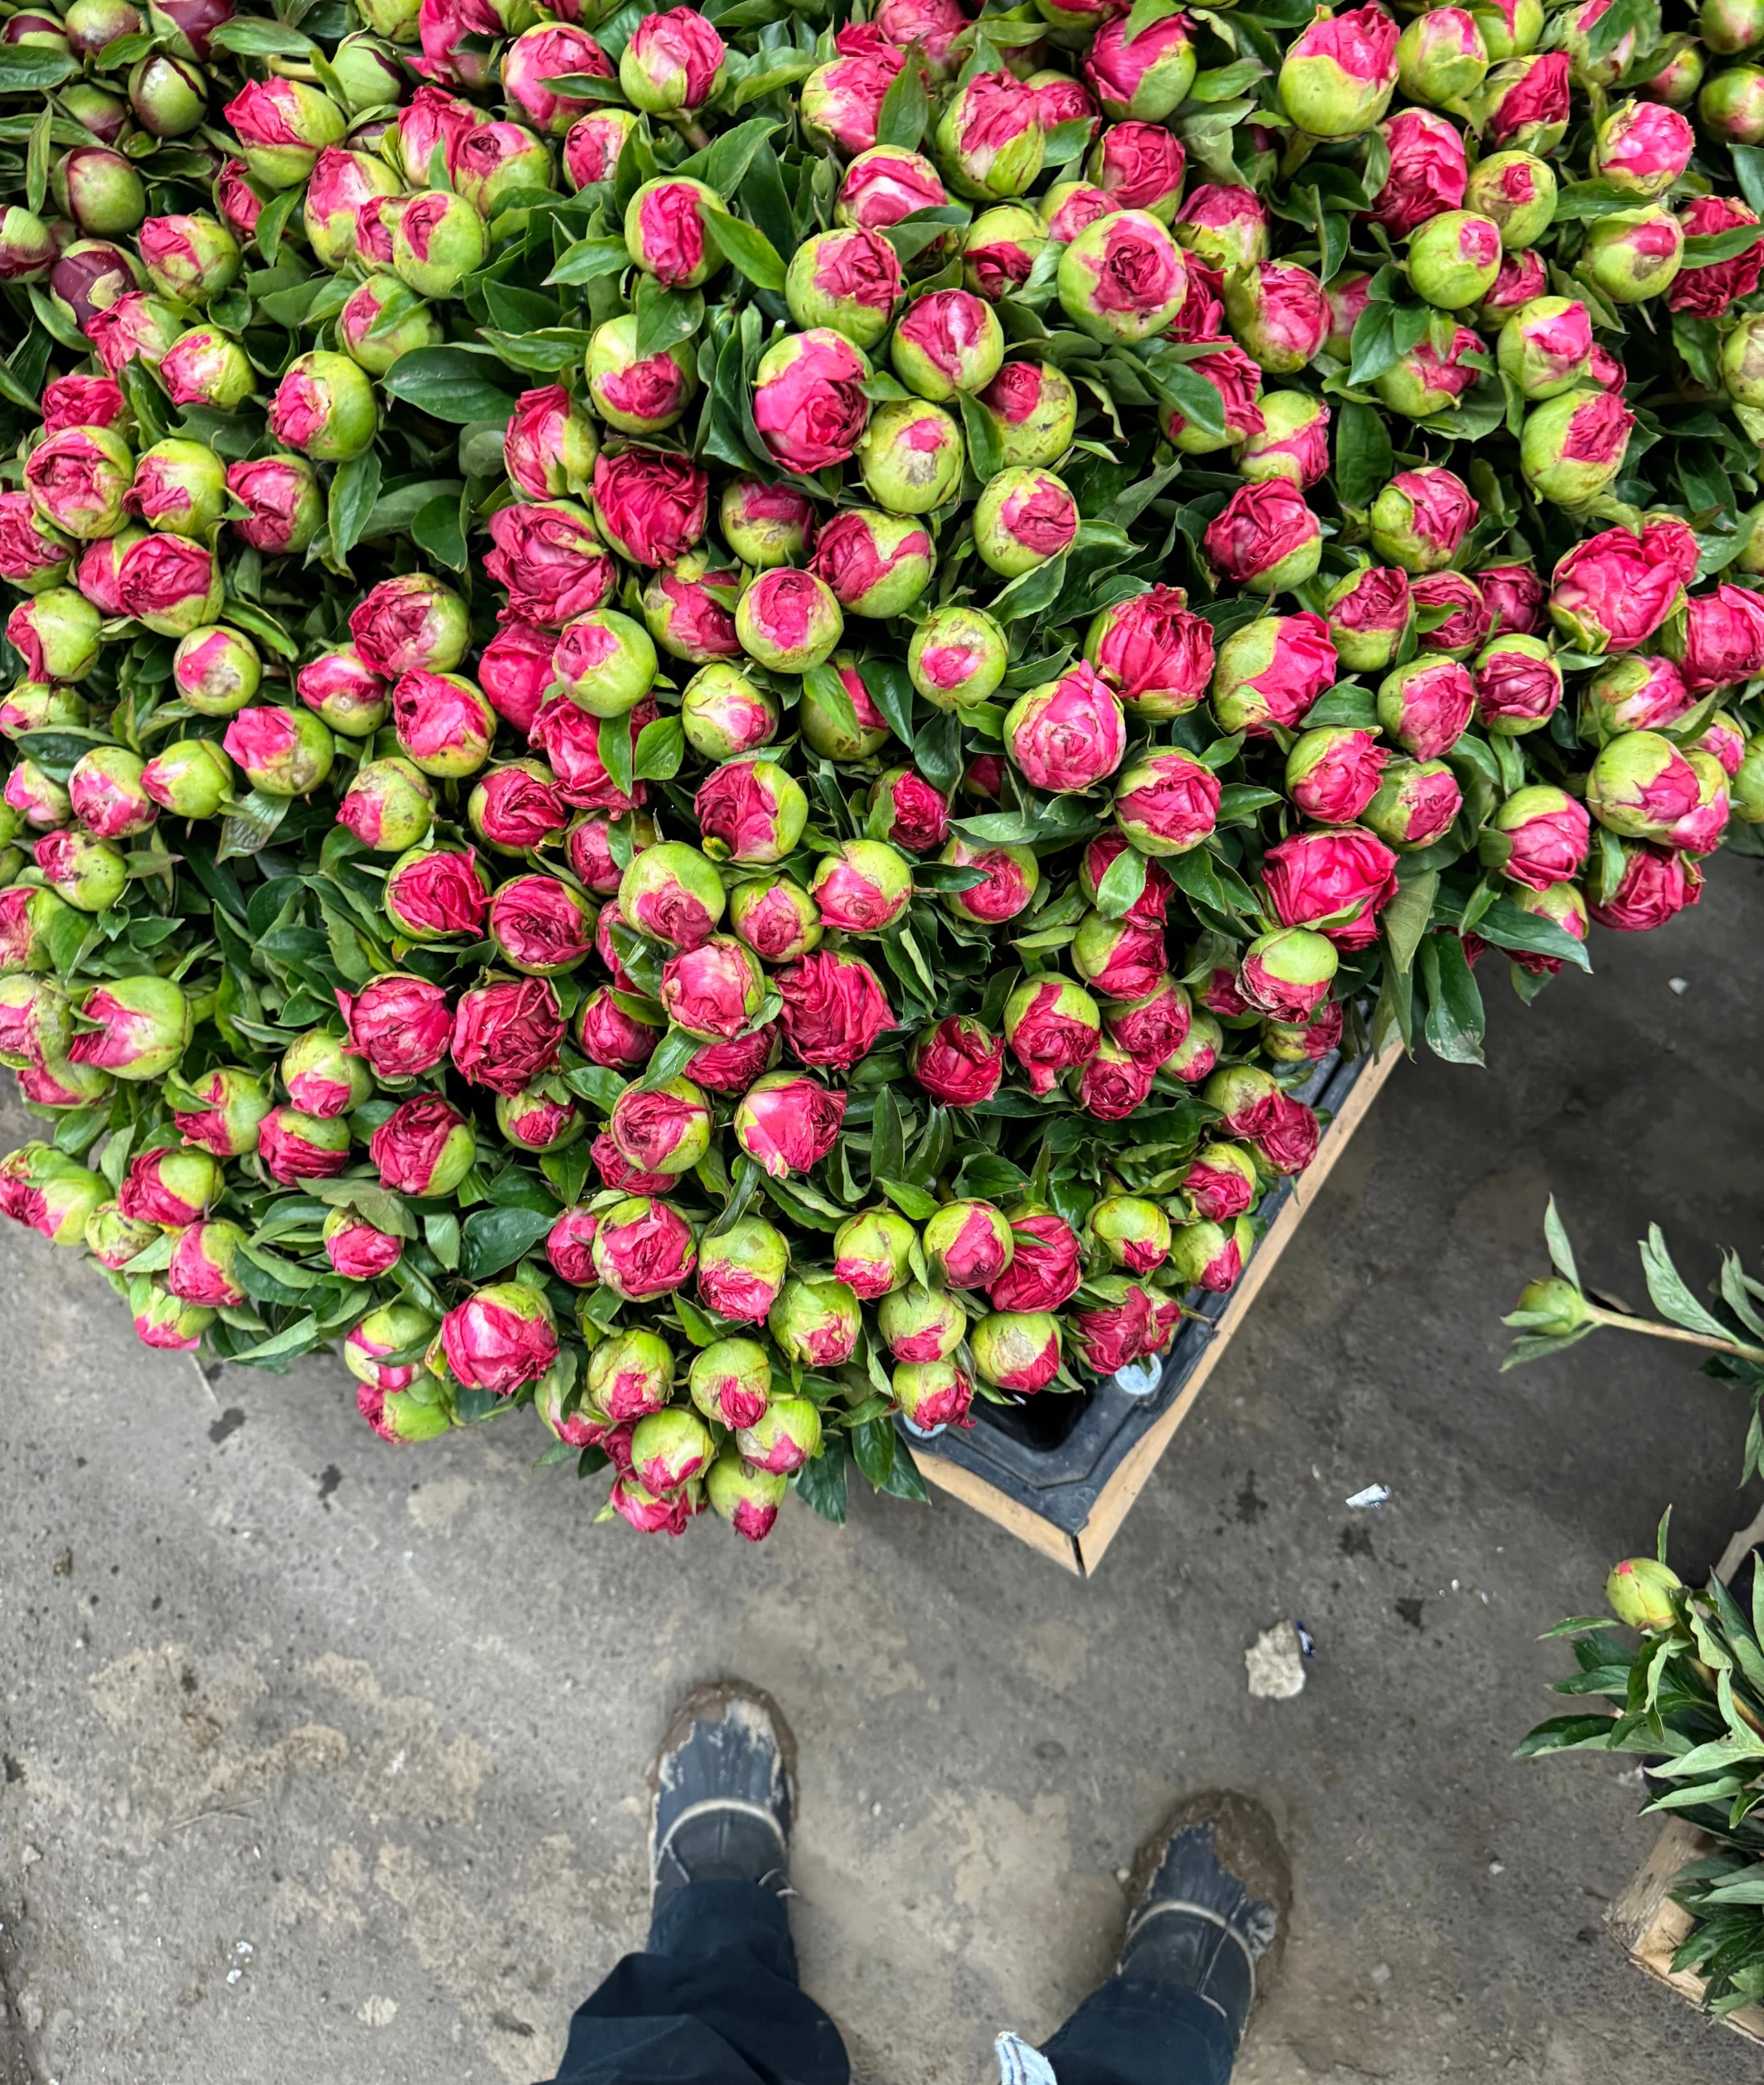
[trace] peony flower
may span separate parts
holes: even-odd
[[[600,608],[611,598],[617,584],[617,567],[597,538],[590,516],[579,507],[562,501],[541,504],[515,503],[497,510],[488,524],[495,547],[485,557],[486,569],[509,594],[506,618],[558,630],[570,618]]]
[[[1125,720],[1119,699],[1092,668],[1082,663],[1069,669],[1058,680],[1033,689],[1018,699],[1005,720],[1004,741],[1011,758],[1033,786],[1057,792],[1079,791],[1092,787],[1118,768],[1126,747]]]
[[[822,1068],[846,1069],[870,1051],[880,1035],[897,1026],[879,978],[866,962],[842,952],[821,951],[810,953],[774,975],[772,984],[783,1000],[782,1018],[789,1048],[801,1064]]]
[[[843,462],[854,454],[870,410],[863,388],[871,374],[865,355],[842,335],[822,326],[780,339],[762,356],[754,372],[753,408],[754,423],[770,452],[787,469],[807,473]]]
[[[516,980],[497,980],[462,993],[456,1006],[450,1047],[454,1065],[469,1083],[481,1085],[498,1093],[513,1095],[554,1065],[565,1029],[554,991],[546,979],[527,978]]]
[[[1384,187],[1374,198],[1371,216],[1395,239],[1405,239],[1429,218],[1462,206],[1469,173],[1462,137],[1457,127],[1442,116],[1425,109],[1404,108],[1380,126],[1389,152],[1389,172]]]

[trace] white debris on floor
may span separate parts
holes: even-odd
[[[1249,1693],[1254,1698],[1280,1700],[1293,1698],[1303,1692],[1306,1683],[1304,1644],[1297,1624],[1287,1620],[1261,1633],[1245,1654]]]

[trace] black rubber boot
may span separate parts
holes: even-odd
[[[695,1689],[674,1713],[652,1771],[653,1804],[651,1845],[652,1915],[688,1883],[746,1881],[781,1897],[788,1893],[788,1849],[794,1794],[794,1742],[776,1705],[765,1693],[738,1681],[723,1681]]]
[[[1134,1902],[1117,1974],[1127,1981],[1172,1984],[1189,1989],[1218,2014],[1239,2042],[1255,2000],[1276,1970],[1290,1917],[1291,1871],[1272,1820],[1260,1805],[1240,1794],[1223,1791],[1189,1798],[1139,1856]]]

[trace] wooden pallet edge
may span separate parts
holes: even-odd
[[[967,1469],[915,1445],[912,1459],[926,1481],[969,1505],[1076,1575],[1087,1577],[1094,1572],[1291,1237],[1402,1055],[1394,1048],[1367,1066],[1328,1127],[1312,1166],[1299,1176],[1278,1217],[1258,1246],[1205,1351],[1177,1400],[1122,1461],[1075,1538],[1055,1527]]]
[[[1073,1537],[991,1485],[976,1473],[916,1445],[910,1449],[914,1465],[927,1483],[977,1511],[1075,1575],[1083,1576],[1083,1568]]]
[[[1082,1569],[1087,1577],[1096,1571],[1151,1476],[1274,1270],[1304,1217],[1317,1198],[1402,1055],[1393,1049],[1381,1059],[1375,1059],[1359,1076],[1343,1105],[1329,1124],[1312,1166],[1295,1180],[1292,1191],[1254,1253],[1193,1374],[1171,1408],[1127,1454],[1108,1482],[1075,1539]]]
[[[1640,1869],[1606,1912],[1605,1922],[1621,1947],[1643,1972],[1700,2008],[1707,1985],[1706,1980],[1690,1972],[1673,1970],[1672,1959],[1692,1929],[1693,1919],[1669,1895],[1675,1878],[1685,1866],[1715,1850],[1719,1843],[1680,1817],[1668,1820]],[[1729,1580],[1751,1548],[1764,1539],[1764,1510],[1749,1526],[1734,1535],[1715,1567],[1716,1576]],[[1764,2006],[1749,2004],[1724,2015],[1721,2023],[1753,2043],[1764,2046]]]

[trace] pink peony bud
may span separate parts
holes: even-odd
[[[844,842],[837,854],[822,858],[810,888],[825,927],[857,934],[879,933],[902,917],[912,894],[912,870],[896,849],[877,839]]]
[[[1009,1264],[989,1286],[989,1298],[994,1311],[1016,1314],[1054,1311],[1068,1301],[1079,1285],[1082,1273],[1079,1242],[1071,1227],[1051,1211],[1014,1213],[1011,1218],[1014,1251]]]
[[[766,992],[762,972],[753,954],[731,936],[713,934],[701,943],[671,957],[664,966],[659,997],[671,1020],[688,1034],[707,1041],[729,1041],[741,1033],[757,1013]]]
[[[373,1280],[390,1272],[401,1258],[404,1241],[400,1236],[380,1230],[351,1208],[333,1207],[323,1227],[322,1242],[333,1271],[351,1280]]]
[[[845,1282],[831,1279],[791,1279],[786,1282],[768,1318],[768,1328],[787,1357],[804,1365],[829,1368],[841,1366],[853,1353],[861,1325],[861,1311],[855,1294]],[[761,1432],[789,1400],[778,1400],[753,1432]]]
[[[235,1067],[218,1067],[189,1082],[186,1090],[201,1106],[173,1111],[173,1122],[185,1142],[218,1158],[242,1156],[257,1149],[261,1123],[271,1108],[271,1101],[262,1084],[251,1074]]]
[[[385,884],[385,908],[396,927],[409,938],[421,941],[464,935],[481,936],[489,902],[489,885],[472,849],[413,850],[392,865]]]
[[[1058,1320],[1046,1312],[1021,1313],[997,1312],[982,1319],[973,1329],[969,1340],[977,1371],[985,1380],[1002,1389],[1028,1394],[1045,1387],[1058,1371],[1061,1355],[1060,1330]]]
[[[1413,575],[1438,571],[1450,564],[1478,516],[1478,506],[1461,479],[1443,467],[1426,466],[1399,473],[1380,492],[1371,509],[1371,539],[1373,553]]]
[[[594,1267],[601,1281],[621,1297],[639,1301],[669,1293],[682,1286],[693,1272],[698,1255],[691,1225],[668,1204],[639,1195],[625,1198],[602,1211],[592,1249]]]
[[[1205,184],[1193,191],[1177,213],[1173,228],[1178,242],[1202,264],[1221,271],[1261,264],[1269,256],[1270,215],[1266,206],[1252,189]]]
[[[846,1094],[830,1091],[813,1078],[799,1072],[779,1072],[761,1078],[743,1095],[734,1117],[734,1132],[740,1147],[775,1178],[792,1172],[806,1173],[827,1153],[836,1138],[846,1103]]]
[[[517,1280],[485,1286],[445,1315],[439,1336],[448,1366],[460,1385],[507,1397],[525,1383],[538,1382],[557,1357],[558,1340],[550,1307],[540,1291]]]
[[[948,837],[949,799],[913,769],[903,767],[888,770],[871,785],[869,800],[873,818],[871,830],[880,823],[887,828],[876,835],[912,852],[923,853],[943,844]]]
[[[1206,557],[1223,577],[1256,591],[1272,593],[1297,586],[1316,574],[1321,558],[1321,526],[1295,486],[1282,478],[1246,486],[1232,496],[1223,512],[1206,529],[1204,539]]]
[[[534,724],[553,677],[551,665],[555,645],[551,633],[529,622],[518,619],[507,622],[481,653],[477,664],[479,686],[495,711],[524,740]]]
[[[708,1044],[694,1053],[686,1064],[686,1075],[695,1085],[722,1095],[736,1098],[747,1091],[761,1076],[775,1068],[782,1051],[782,1025],[774,1021],[758,1029],[727,1040]]]
[[[1681,852],[1650,845],[1620,843],[1624,865],[1616,887],[1607,898],[1588,904],[1590,919],[1601,926],[1619,932],[1648,932],[1664,924],[1681,910],[1700,901],[1703,879],[1697,866]]]
[[[227,489],[234,499],[251,510],[248,520],[235,520],[231,525],[248,546],[273,557],[303,551],[324,524],[324,504],[312,465],[303,456],[281,455],[229,465],[227,473]]]
[[[1084,656],[1135,714],[1154,719],[1179,716],[1194,707],[1206,692],[1213,670],[1215,651],[1211,627],[1204,618],[1188,610],[1183,589],[1159,585],[1097,614],[1087,634]]]
[[[591,103],[556,93],[545,83],[572,74],[611,79],[616,70],[597,42],[587,31],[566,21],[543,23],[517,36],[502,55],[502,83],[507,100],[538,130],[560,136],[592,108]]]
[[[1455,125],[1427,109],[1404,108],[1380,126],[1389,154],[1389,172],[1384,185],[1374,199],[1371,216],[1395,239],[1405,239],[1428,219],[1441,213],[1457,210],[1465,202],[1469,170],[1461,134]]]
[[[583,117],[573,125],[566,138],[563,155],[565,168],[572,185],[579,190],[594,183],[611,181],[615,176],[621,155],[636,120],[630,111],[612,108],[599,109]]]
[[[118,1211],[127,1219],[173,1229],[193,1224],[205,1217],[219,1200],[225,1186],[223,1170],[211,1155],[201,1151],[179,1151],[174,1149],[148,1152],[133,1160],[117,1195]]]
[[[836,198],[836,223],[878,232],[922,209],[939,207],[948,203],[948,194],[932,163],[918,154],[898,147],[878,147],[856,155],[845,171]]]
[[[538,760],[519,760],[490,769],[477,779],[468,803],[468,817],[475,834],[497,852],[519,856],[540,847],[567,828],[570,817],[549,770]]]
[[[1695,571],[1694,545],[1685,545],[1677,528],[1650,521],[1639,536],[1623,528],[1608,529],[1578,544],[1558,561],[1551,576],[1549,600],[1550,618],[1572,644],[1590,652],[1630,650],[1643,643],[1673,614]]]
[[[739,883],[729,894],[729,923],[736,936],[767,963],[792,963],[819,946],[824,932],[818,909],[808,892],[789,878],[774,874]]]
[[[1475,105],[1486,140],[1498,148],[1511,147],[1541,155],[1559,142],[1566,129],[1570,108],[1569,57],[1566,51],[1556,50],[1539,54],[1514,57],[1497,66],[1489,75]]]
[[[1275,915],[1283,925],[1317,927],[1345,950],[1368,945],[1376,932],[1375,918],[1395,894],[1397,858],[1382,842],[1363,829],[1350,827],[1325,832],[1296,834],[1268,850],[1263,860],[1262,881]]]
[[[863,1301],[876,1301],[902,1285],[909,1278],[911,1253],[917,1238],[911,1225],[891,1209],[867,1210],[846,1220],[833,1236],[834,1275]]]
[[[401,751],[419,770],[430,775],[451,779],[475,773],[486,761],[495,735],[495,714],[476,685],[456,674],[413,668],[402,673],[392,687],[391,699],[392,723]]]
[[[1003,1074],[1004,1043],[977,1020],[969,1017],[952,1016],[919,1032],[909,1054],[913,1077],[938,1102],[948,1106],[971,1107],[991,1098],[998,1089]]]
[[[1497,807],[1485,830],[1482,847],[1484,860],[1512,881],[1539,891],[1558,881],[1576,878],[1586,860],[1592,825],[1585,806],[1552,786],[1534,785],[1517,790]]]
[[[944,864],[976,870],[984,880],[967,888],[943,893],[945,906],[957,917],[999,924],[1024,912],[1033,899],[1040,881],[1039,866],[1033,851],[1028,847],[973,843],[958,837],[950,839],[939,858]]]
[[[743,1217],[720,1233],[708,1234],[703,1241],[698,1265],[698,1292],[702,1302],[720,1315],[753,1323],[764,1323],[781,1289],[789,1267],[789,1248],[782,1235],[761,1218]]]
[[[257,1151],[270,1177],[290,1187],[304,1180],[332,1178],[342,1172],[349,1163],[350,1127],[346,1119],[313,1118],[290,1106],[276,1106],[266,1112],[259,1126]]]
[[[1167,856],[1185,853],[1200,844],[1215,830],[1222,788],[1212,770],[1189,754],[1173,750],[1146,754],[1122,772],[1113,806],[1117,826],[1131,845],[1147,856]]]
[[[456,1009],[450,1047],[454,1066],[468,1081],[505,1095],[517,1093],[554,1065],[565,1029],[555,992],[547,979],[496,980],[461,994]]]
[[[625,245],[634,263],[670,289],[691,289],[705,282],[721,263],[721,249],[706,236],[707,217],[727,209],[718,193],[693,179],[660,177],[647,181],[635,193],[625,210],[624,223]]]
[[[592,519],[584,509],[569,502],[556,501],[543,504],[514,504],[492,514],[488,526],[495,546],[485,558],[486,570],[508,592],[508,617],[549,630],[559,630],[570,617],[598,609],[611,598],[617,584],[616,565],[598,539]]]
[[[1516,736],[1534,730],[1548,722],[1563,699],[1563,673],[1548,646],[1537,639],[1512,634],[1495,639],[1477,657],[1471,669],[1476,691],[1478,716],[1486,729],[1498,735]]]
[[[1125,721],[1121,703],[1105,682],[1089,665],[1072,666],[1058,680],[1029,690],[1018,699],[1006,717],[1003,737],[1011,760],[1033,786],[1057,792],[1082,791],[1094,786],[1118,769],[1126,749]]]
[[[1033,1090],[1039,1095],[1048,1093],[1060,1075],[1085,1063],[1097,1051],[1100,1038],[1100,1020],[1094,1000],[1081,987],[1056,978],[1033,978],[1017,987],[1007,1003],[1003,1019],[1005,1034],[1011,1052],[1028,1076]]]
[[[1677,664],[1686,688],[1694,695],[1741,683],[1764,672],[1764,595],[1724,582],[1710,592],[1688,601],[1681,625],[1676,622],[1669,628],[1664,648]]]

